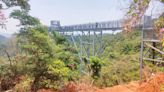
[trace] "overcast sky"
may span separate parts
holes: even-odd
[[[31,15],[40,19],[42,23],[46,25],[50,25],[50,21],[53,20],[59,20],[61,23],[61,25],[67,25],[84,23],[93,22],[98,22],[111,20],[115,20],[122,19],[124,16],[126,10],[125,9],[128,5],[127,0],[30,0],[31,9],[30,13]],[[1,31],[0,32],[1,33],[8,33],[10,34],[15,32],[17,32],[15,31],[19,29],[15,27],[18,23],[18,21],[13,19],[8,19],[7,28],[7,30]],[[7,11],[4,11],[7,17],[11,9]]]
[[[125,1],[123,0],[31,0],[30,5],[31,3],[31,10],[30,14],[41,19],[42,22],[46,24],[49,24],[50,20],[60,20],[62,25],[81,23],[99,21],[103,21],[120,19],[123,15],[123,14],[120,9],[121,9],[121,4],[123,5],[121,1]]]

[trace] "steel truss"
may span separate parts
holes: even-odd
[[[69,43],[72,43],[78,52],[78,55],[82,62],[82,58],[90,58],[90,57],[99,55],[103,50],[103,41],[102,39],[103,35],[103,31],[101,30],[97,31],[99,30],[94,31],[96,30],[89,30],[87,31],[79,31],[78,35],[75,31],[75,34],[74,32],[70,33],[70,31],[68,36],[67,33],[68,32],[61,33],[63,34],[69,39]],[[70,38],[71,36],[71,40]]]

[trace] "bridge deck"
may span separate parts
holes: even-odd
[[[100,30],[121,30],[122,26],[122,21],[111,21],[107,22],[101,22],[97,23],[99,22],[95,23],[81,24],[77,25],[63,26],[60,27],[60,30],[63,31],[88,31],[88,30],[92,31],[95,30],[93,31]]]
[[[60,22],[58,21],[51,21],[50,31],[51,30],[55,30],[61,32],[66,32],[81,31],[96,31],[101,30],[105,31],[109,31],[113,30],[111,31],[121,30],[123,27],[123,20],[115,20],[117,21],[112,21],[100,22],[90,23],[82,24],[72,25],[64,26],[60,26]],[[146,16],[145,19],[147,20],[144,20],[145,26],[149,26],[153,24],[151,24],[152,22],[152,18],[150,16]],[[142,23],[137,26],[139,26],[143,24],[143,21]]]

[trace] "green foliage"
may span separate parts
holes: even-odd
[[[154,23],[156,29],[159,34],[161,32],[158,32],[162,29],[160,28],[164,28],[164,12]],[[161,39],[162,43],[164,43],[164,39],[163,38]],[[164,47],[164,44],[162,44],[163,45]],[[162,36],[162,35],[161,34],[161,36]]]
[[[57,58],[58,58],[64,62],[69,68],[73,70],[77,69],[78,64],[80,63],[78,57],[71,52],[69,51],[62,51],[58,53],[57,54]]]
[[[134,0],[134,3],[137,3],[138,1],[139,0]]]
[[[66,47],[63,43],[67,43],[65,42],[59,44],[59,43],[55,41],[59,41],[58,38],[55,38],[48,33],[48,31],[47,27],[41,26],[38,26],[34,27],[28,27],[25,31],[21,32],[19,36],[18,37],[20,46],[23,51],[29,55],[29,60],[33,62],[31,64],[34,66],[31,72],[32,76],[34,77],[34,81],[32,85],[32,90],[36,91],[37,89],[42,88],[50,88],[57,89],[60,87],[67,81],[75,78],[72,78],[76,75],[69,75],[71,74],[75,74],[77,70],[77,63],[78,61],[74,54],[69,48],[69,46]],[[59,37],[59,39],[64,39],[60,37]]]
[[[15,64],[14,64],[11,66],[7,64],[1,66],[0,69],[1,73],[0,71],[0,77],[2,85],[1,83],[1,89],[0,90],[3,91],[8,90],[12,88],[18,83],[19,83],[20,79],[21,81],[20,76],[26,74],[24,73],[31,74],[29,73],[28,72],[29,67],[27,66],[22,65],[22,62],[20,62]]]
[[[34,65],[33,71],[31,72],[34,77],[34,81],[32,86],[33,86],[32,90],[36,90],[41,87],[45,87],[44,86],[42,83],[44,79],[46,80],[49,76],[48,69],[47,65],[52,62],[55,58],[55,51],[58,51],[59,47],[54,44],[52,38],[51,40],[48,34],[47,28],[42,26],[39,27],[29,28],[22,34],[18,37],[20,38],[19,41],[21,45],[20,45],[23,51],[24,50],[30,56],[29,59],[32,60],[32,64]],[[21,39],[24,38],[26,39]]]
[[[28,59],[27,64],[29,66],[33,66],[28,70],[32,73],[30,75],[34,78],[31,89],[35,91],[40,88],[50,88],[57,89],[63,85],[66,81],[75,79],[77,78],[75,74],[80,74],[77,72],[78,60],[74,53],[76,54],[76,51],[68,45],[65,39],[61,36],[59,34],[53,33],[52,34],[48,32],[48,28],[44,26],[40,25],[39,21],[33,21],[36,20],[25,12],[16,11],[16,12],[11,14],[13,18],[19,19],[21,23],[20,25],[24,27],[23,28],[18,36],[18,45],[21,49],[21,50],[24,54],[28,55]]]
[[[15,19],[18,19],[20,21],[20,25],[18,26],[30,26],[39,25],[40,23],[39,19],[36,18],[29,15],[27,11],[23,10],[15,10],[10,14],[10,18],[11,17]]]
[[[96,57],[91,57],[90,60],[90,65],[92,73],[92,77],[95,78],[99,77],[100,75],[101,70],[103,62],[98,58]]]
[[[79,79],[80,76],[78,75],[80,75],[79,70],[80,61],[78,56],[77,55],[77,50],[76,52],[75,48],[71,47],[67,41],[66,38],[65,38],[59,34],[54,31],[54,32],[51,33],[51,36],[54,41],[54,43],[60,47],[61,48],[56,54],[56,58],[57,58],[65,63],[65,64],[71,71],[69,73],[69,80],[75,81],[75,80]]]
[[[12,7],[19,6],[22,8],[20,9],[30,10],[30,5],[28,3],[29,0],[2,0],[3,4],[6,4],[4,5],[8,7],[8,8]],[[3,6],[0,7],[1,8],[3,8]]]
[[[140,47],[140,35],[139,31],[135,31],[128,34],[126,34],[120,33],[115,35],[111,40],[106,40],[109,41],[106,46],[107,46],[104,51],[100,56],[100,60],[102,60],[104,61],[104,65],[102,65],[102,68],[100,74],[100,78],[97,79],[94,84],[98,86],[104,87],[105,86],[111,86],[123,83],[126,83],[133,80],[138,80],[139,78],[139,60],[138,62]]]
[[[51,63],[47,65],[48,69],[47,73],[48,71],[49,74],[56,75],[53,77],[58,76],[58,80],[60,77],[61,80],[65,80],[65,78],[68,78],[69,68],[65,66],[64,62],[63,62],[59,60],[56,60]]]
[[[65,44],[66,42],[66,38],[65,38],[56,32],[54,30],[52,33],[53,36],[52,36],[56,43],[57,44]]]
[[[135,54],[139,52],[140,50],[140,35],[139,31],[134,31],[134,32],[127,34],[123,34],[121,33],[117,34],[112,38],[111,39],[112,40],[106,40],[106,46],[103,53],[100,55],[100,59],[105,60],[103,61],[108,61],[119,58],[120,57],[126,55]],[[108,38],[106,37],[105,39],[110,39]]]
[[[132,44],[127,43],[123,43],[125,44],[121,47],[121,53],[124,54],[129,54],[129,53],[132,49]]]
[[[47,72],[49,77],[48,80],[44,80],[45,86],[45,87],[50,88],[58,89],[61,85],[67,81],[68,81],[69,72],[70,72],[69,68],[65,66],[67,65],[63,64],[65,63],[59,60],[56,60],[47,65],[47,70],[48,68]]]
[[[139,78],[139,62],[136,61],[139,61],[134,59],[133,61],[134,56],[127,56],[125,57],[124,57],[121,59],[116,60],[108,62],[105,63],[105,66],[102,67],[102,70],[100,78],[94,83],[98,86],[104,87],[105,86],[112,86],[128,82],[134,80],[138,80]]]
[[[31,91],[31,87],[32,79],[30,76],[26,75],[25,75],[21,77],[22,80],[17,84],[16,84],[14,88],[13,88],[15,92],[23,92],[21,91],[26,92],[30,92]]]
[[[22,35],[23,37],[27,39],[24,43],[21,38],[19,39],[21,43],[21,47],[25,50],[26,50],[31,54],[36,55],[37,53],[37,57],[43,58],[44,56],[47,57],[53,56],[54,52],[52,51],[54,51],[54,47],[56,47],[54,43],[53,45],[53,41],[49,38],[47,29],[48,28],[44,27],[40,26],[42,27],[31,28],[27,29],[27,30],[24,35]]]

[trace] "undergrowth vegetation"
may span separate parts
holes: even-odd
[[[8,57],[3,57],[0,59],[2,63],[0,67],[1,90],[7,90],[11,89],[23,92],[29,91],[33,91],[35,92],[39,89],[43,88],[56,90],[61,88],[65,85],[71,81],[78,82],[78,81],[90,83],[93,85],[100,87],[107,87],[126,83],[131,81],[135,81],[139,80],[139,67],[140,35],[140,31],[135,31],[129,34],[120,33],[113,35],[112,40],[105,40],[109,37],[104,35],[104,41],[107,41],[106,46],[103,53],[98,57],[91,57],[84,65],[86,73],[81,72],[81,66],[80,61],[77,55],[77,51],[69,45],[65,38],[56,33],[48,33],[47,27],[41,26],[31,28],[27,28],[27,30],[24,30],[19,34],[12,39],[16,39],[17,45],[11,45],[16,48],[17,53],[12,54],[12,51],[7,51],[8,54],[12,56]],[[147,77],[147,72],[152,73],[164,70],[163,68],[158,67],[154,66],[152,62],[145,62],[145,77]]]

